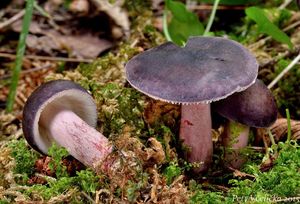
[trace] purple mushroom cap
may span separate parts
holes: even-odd
[[[248,50],[238,43],[228,39],[217,37],[191,37],[188,41],[185,47],[181,48],[170,42],[168,42],[159,46],[148,50],[136,56],[129,61],[125,68],[128,82],[134,87],[147,95],[156,99],[173,103],[191,104],[198,103],[208,103],[222,99],[236,92],[242,91],[254,83],[257,76],[258,64],[254,56]]]
[[[54,81],[51,81],[44,84],[37,88],[28,99],[25,105],[23,112],[23,119],[22,126],[24,135],[30,146],[36,150],[42,153],[47,154],[48,149],[52,144],[54,142],[52,137],[43,127],[39,125],[40,118],[47,106],[54,103],[61,108],[72,111],[88,124],[93,127],[97,126],[96,125],[97,119],[97,115],[96,106],[91,96],[84,88],[77,84],[71,81],[65,80],[58,80]]]
[[[213,103],[213,110],[217,112],[224,117],[243,124],[252,127],[267,127],[273,124],[277,117],[277,107],[273,96],[270,90],[266,87],[262,81],[257,80],[254,84],[244,91],[239,93],[236,93],[220,101]]]

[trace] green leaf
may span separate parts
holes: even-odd
[[[204,27],[203,26],[199,21],[197,15],[187,10],[184,4],[180,2],[170,0],[166,0],[166,7],[172,14],[172,18],[168,26],[168,30],[172,41],[179,45],[183,45],[187,40],[190,36],[195,36],[202,35],[204,31]]]
[[[277,41],[287,44],[291,49],[293,46],[290,40],[290,38],[275,25],[267,18],[265,13],[262,9],[255,7],[248,7],[245,12],[248,17],[256,22],[258,26],[258,31],[262,33],[266,34],[270,36]]]

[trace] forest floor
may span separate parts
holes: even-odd
[[[139,92],[130,86],[125,77],[124,66],[132,57],[146,50],[166,42],[163,32],[164,28],[163,22],[164,2],[159,0],[147,1],[121,1],[77,0],[51,0],[37,1],[26,42],[26,48],[12,113],[5,111],[19,36],[21,31],[25,5],[24,1],[15,0],[0,2],[0,204],[9,203],[300,203],[300,99],[300,66],[297,62],[292,69],[270,89],[275,97],[278,109],[278,119],[270,128],[251,128],[249,145],[240,153],[248,159],[240,169],[228,166],[224,161],[224,149],[222,142],[226,120],[217,114],[213,114],[213,141],[214,149],[212,165],[207,172],[201,174],[193,173],[194,164],[187,162],[184,158],[185,150],[179,138],[180,106],[155,100]],[[58,79],[66,79],[78,83],[91,93],[97,106],[98,112],[97,130],[104,134],[116,148],[107,159],[114,158],[120,162],[110,171],[94,170],[86,167],[67,153],[64,149],[54,145],[50,148],[48,156],[39,154],[29,146],[23,136],[22,126],[23,108],[27,99],[33,91],[43,83]],[[255,56],[259,64],[258,78],[267,85],[296,58],[300,50],[300,12],[294,2],[282,7],[282,1],[260,1],[256,4],[240,3],[239,5],[220,4],[211,31],[211,35],[225,37],[240,42]],[[293,47],[275,40],[269,36],[259,32],[258,26],[245,14],[245,9],[251,6],[255,6],[263,9],[274,24],[288,35]],[[189,9],[198,16],[200,22],[207,23],[212,7],[210,3],[190,3]],[[288,108],[291,120],[285,115]]]

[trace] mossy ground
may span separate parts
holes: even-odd
[[[132,18],[132,28],[131,37],[125,41],[120,43],[117,48],[89,65],[81,65],[75,70],[49,75],[48,80],[64,78],[75,81],[92,93],[98,108],[98,130],[108,137],[115,147],[115,151],[108,158],[115,158],[118,162],[114,169],[107,172],[90,170],[62,162],[67,155],[63,149],[53,146],[48,154],[52,157],[41,156],[30,148],[22,137],[22,133],[19,124],[15,124],[16,116],[8,114],[1,113],[0,133],[0,203],[10,203],[14,202],[27,203],[35,202],[40,203],[194,203],[273,203],[277,202],[292,203],[300,202],[300,146],[294,141],[282,141],[268,149],[268,154],[251,147],[254,142],[253,138],[249,148],[243,152],[249,159],[240,171],[232,169],[225,168],[222,162],[223,149],[219,141],[220,133],[216,131],[214,144],[215,148],[213,165],[207,174],[203,175],[192,174],[191,169],[195,164],[187,163],[183,158],[183,148],[178,138],[178,130],[180,115],[180,106],[168,104],[153,100],[135,90],[126,83],[123,70],[126,62],[134,55],[165,41],[162,35],[153,25],[153,15],[142,2],[132,3],[126,3]],[[286,65],[289,60],[283,60],[282,53],[288,52],[291,59],[296,53],[281,45],[275,44],[270,41],[254,45],[260,37],[255,31],[255,26],[246,20],[244,26],[248,35],[240,36],[240,27],[232,29],[232,35],[246,43],[257,57],[261,65],[260,76],[265,82],[269,82]],[[280,82],[274,92],[280,110],[290,108],[293,118],[299,119],[298,83],[298,72],[296,67]],[[283,19],[278,19],[279,24],[286,26],[296,19],[300,19],[298,15],[292,12]],[[298,27],[289,32],[295,45],[300,39]],[[69,165],[74,171],[70,172]],[[40,167],[37,161],[42,162]],[[253,131],[253,137],[257,134]]]

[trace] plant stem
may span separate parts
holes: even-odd
[[[291,123],[289,109],[286,109],[287,124],[287,141],[285,142],[289,143],[291,139]]]
[[[168,41],[169,41],[173,42],[170,35],[168,30],[167,17],[167,11],[165,8],[163,15],[163,31],[165,36],[167,40]]]
[[[22,61],[25,50],[26,45],[25,44],[28,33],[33,11],[34,4],[35,0],[27,0],[26,3],[25,13],[23,21],[22,30],[20,34],[17,50],[17,56],[15,61],[15,65],[13,71],[11,81],[9,93],[7,100],[6,109],[7,113],[12,111],[15,98],[16,94],[17,84],[18,86],[19,77],[22,65]]]
[[[272,146],[276,146],[276,145],[273,134],[272,133],[270,130],[271,129],[268,129],[268,133]]]
[[[216,11],[220,0],[215,0],[214,3],[212,11],[210,16],[209,21],[204,32],[203,36],[207,36],[210,30],[215,17]]]

